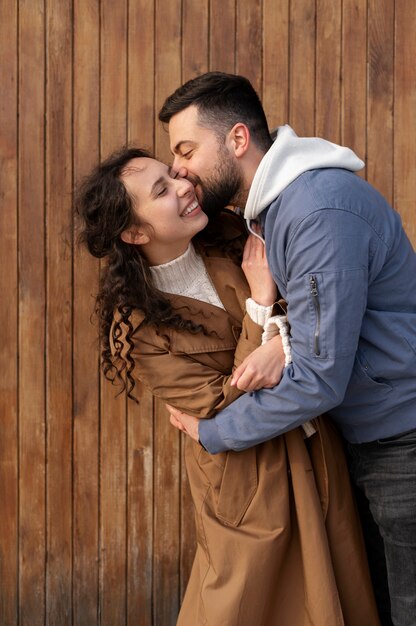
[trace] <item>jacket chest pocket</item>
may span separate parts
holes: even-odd
[[[256,448],[251,448],[241,452],[231,451],[210,456],[202,447],[198,459],[199,468],[203,471],[213,490],[215,506],[215,515],[223,524],[236,527],[240,524],[257,490],[258,481]]]

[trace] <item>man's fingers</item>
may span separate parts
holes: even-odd
[[[168,404],[165,405],[170,414],[175,416],[178,417],[181,413],[181,411],[172,406]]]
[[[169,420],[170,418],[170,423],[175,427],[181,431],[185,431],[185,429],[182,423],[178,420],[171,414]]]

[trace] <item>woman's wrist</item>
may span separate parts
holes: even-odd
[[[276,300],[277,295],[276,291],[266,294],[264,292],[256,292],[256,290],[251,290],[251,299],[259,305],[268,307],[269,306],[273,306]]]

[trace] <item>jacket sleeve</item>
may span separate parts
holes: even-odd
[[[200,441],[209,452],[214,453],[229,449],[241,450],[277,436],[333,408],[342,402],[351,375],[367,301],[369,252],[376,256],[374,240],[369,226],[362,219],[347,212],[324,209],[311,214],[292,232],[283,233],[272,225],[269,243],[269,264],[276,279],[287,286],[288,317],[291,333],[293,363],[285,368],[282,379],[276,387],[246,394],[212,419],[199,424]],[[287,275],[278,274],[284,262]]]
[[[140,327],[134,338],[135,347],[131,355],[135,361],[134,376],[142,383],[157,397],[183,411],[202,418],[210,417],[240,396],[242,392],[230,385],[232,371],[224,371],[222,365],[224,358],[224,351],[234,352],[233,369],[239,365],[253,350],[261,344],[262,327],[253,322],[246,313],[243,320],[241,333],[236,345],[221,346],[221,340],[216,338],[216,344],[211,351],[207,350],[206,338],[200,335],[193,335],[190,341],[190,350],[172,353],[167,337],[148,327]],[[225,360],[230,361],[233,357],[228,353]]]

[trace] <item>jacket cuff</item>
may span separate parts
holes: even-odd
[[[215,419],[200,420],[198,427],[199,437],[199,442],[205,450],[206,450],[211,454],[216,454],[228,449],[224,442],[219,436],[218,429]]]

